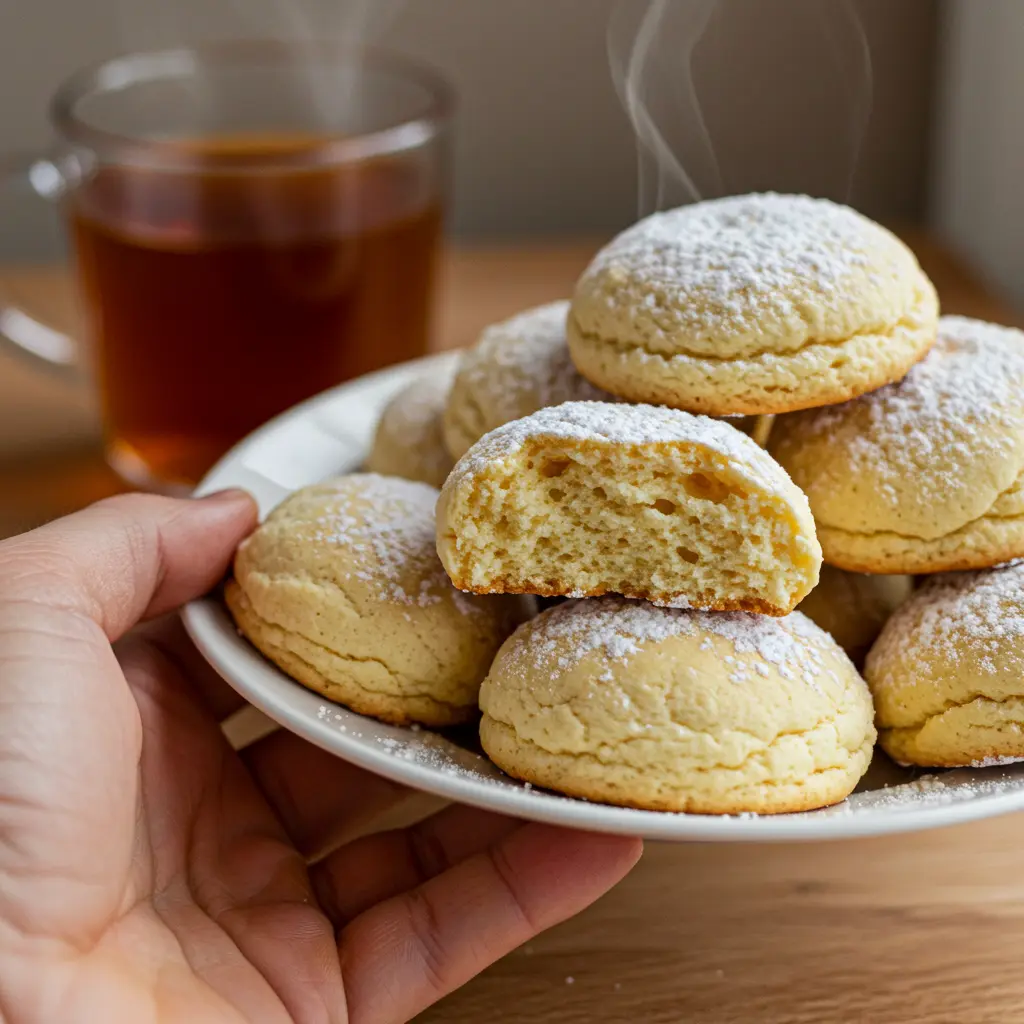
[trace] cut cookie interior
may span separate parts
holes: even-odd
[[[444,487],[438,506],[438,552],[451,579],[459,589],[480,593],[531,593],[546,596],[594,596],[612,592],[676,606],[786,614],[811,590],[818,578],[820,552],[806,499],[784,472],[754,441],[724,423],[665,408],[584,402],[563,404],[510,423],[485,436],[461,459]]]

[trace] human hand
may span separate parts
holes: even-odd
[[[237,543],[255,524],[255,510],[247,496],[231,492],[193,502],[138,495],[114,499],[0,545],[0,1019],[9,1024],[174,1024],[368,1023],[403,1022],[530,937],[581,910],[621,878],[640,856],[639,841],[562,830],[453,806],[415,826],[340,843],[347,824],[401,798],[406,792],[281,731],[236,754],[218,724],[242,703],[192,649],[171,610],[217,584]]]

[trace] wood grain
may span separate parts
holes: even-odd
[[[1024,974],[1018,964],[1024,944],[1024,816],[1018,815],[943,831],[832,844],[649,846],[632,877],[589,911],[514,953],[421,1018],[439,1024],[585,1024],[601,1022],[728,1024],[1010,1024],[1024,1016]],[[531,304],[565,295],[594,246],[578,243],[537,248],[454,251],[447,262],[438,336],[448,346],[468,344],[485,323]],[[36,457],[0,467],[0,533],[53,517],[117,487],[87,439],[81,450],[67,444],[49,458]],[[992,298],[958,259],[926,237],[910,234],[909,239],[938,287],[945,310],[1020,324],[1020,317]],[[15,275],[42,308],[68,299],[65,281],[51,270]],[[51,416],[67,394],[36,383],[45,392],[28,405]],[[7,371],[0,363],[0,407],[7,399]]]
[[[640,865],[620,887],[583,915],[525,946],[421,1018],[438,1024],[630,1022],[712,1024],[1006,1024],[1020,1020],[1024,991],[1018,953],[1024,936],[1024,881],[1021,870],[1024,818],[1017,816],[933,833],[831,844],[743,846],[649,844]]]

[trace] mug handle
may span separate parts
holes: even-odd
[[[0,290],[0,341],[31,357],[38,363],[64,374],[79,376],[78,345],[70,336],[40,321],[11,301]],[[44,156],[37,155],[10,159],[0,162],[0,189],[6,190],[23,189],[31,199],[54,203],[64,194],[68,182],[65,174],[54,161]]]

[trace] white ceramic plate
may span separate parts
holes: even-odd
[[[238,635],[221,601],[210,598],[193,603],[184,610],[184,622],[198,647],[220,674],[255,706],[278,723],[323,748],[374,773],[448,799],[528,819],[593,830],[680,841],[707,840],[754,841],[845,838],[909,831],[988,817],[1024,807],[1024,765],[923,773],[900,769],[880,754],[855,794],[839,806],[818,811],[776,816],[743,815],[719,817],[639,811],[585,802],[529,788],[506,777],[474,748],[474,736],[453,737],[381,724],[329,702],[286,677]],[[336,474],[357,469],[365,457],[380,410],[389,397],[433,361],[453,358],[446,354],[384,371],[341,386],[291,410],[262,427],[225,456],[200,484],[197,494],[237,485],[248,489],[258,500],[263,515],[294,489]]]

